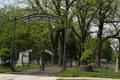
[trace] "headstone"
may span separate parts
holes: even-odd
[[[116,65],[115,72],[118,73],[118,59],[116,59]]]
[[[23,53],[21,53],[23,52],[19,53],[19,57],[17,65],[17,67],[20,66],[24,65],[23,64]]]
[[[67,64],[67,66],[70,66],[71,65],[69,61]]]
[[[76,61],[73,61],[72,66],[76,66]]]
[[[29,53],[23,53],[23,62],[28,64],[29,62]]]
[[[105,68],[107,67],[107,61],[105,59],[101,59],[100,62],[100,67]]]
[[[34,60],[34,63],[37,64],[37,62],[38,61]]]
[[[0,66],[2,63],[2,58],[0,58]]]
[[[31,48],[30,50],[28,50],[24,52],[19,53],[19,57],[18,61],[17,66],[24,66],[23,63],[29,64],[29,53],[33,51],[32,50]]]
[[[42,65],[42,57],[40,57],[40,59],[39,64]]]

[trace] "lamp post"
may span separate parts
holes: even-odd
[[[67,21],[67,15],[65,18],[65,26],[64,39],[64,47],[63,60],[63,71],[65,71],[65,60],[66,48],[66,33]]]
[[[13,62],[14,50],[14,45],[15,33],[16,21],[16,17],[14,17],[14,22],[13,35],[12,43],[11,56],[10,65],[10,69],[13,69]]]
[[[44,45],[43,53],[42,64],[42,71],[44,71],[44,60],[45,48],[45,43]]]

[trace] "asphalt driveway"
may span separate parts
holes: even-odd
[[[50,68],[46,68],[44,69],[46,70],[42,71],[39,69],[31,69],[19,71],[11,72],[6,73],[8,74],[14,74],[23,75],[27,75],[40,76],[51,76],[55,73],[61,71],[61,67],[48,67]]]

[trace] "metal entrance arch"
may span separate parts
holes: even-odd
[[[58,23],[59,19],[58,17],[52,15],[46,14],[31,14],[33,15],[29,15],[22,18],[22,22],[24,23],[32,20],[47,20],[53,22]]]
[[[59,19],[58,17],[52,15],[46,14],[31,14],[33,15],[29,15],[22,18],[22,23],[23,23],[33,20],[47,20],[53,22],[58,23]],[[44,56],[43,57],[43,72],[44,70]],[[44,50],[43,55],[44,55],[45,49],[45,44],[44,46]]]

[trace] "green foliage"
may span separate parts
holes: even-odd
[[[88,65],[86,64],[92,62],[93,57],[93,53],[88,49],[81,55],[83,56],[79,59],[84,62],[82,63],[84,64]]]
[[[102,43],[101,58],[104,59],[106,59],[108,61],[112,60],[112,57],[114,57],[110,55],[112,55],[113,48],[112,50],[111,44],[109,39],[108,39]]]
[[[76,59],[77,52],[76,39],[74,38],[74,34],[72,30],[69,32],[71,34],[67,34],[68,38],[67,36],[66,47],[66,57],[68,60],[75,59]]]
[[[8,56],[10,55],[6,53],[9,53],[10,51],[10,50],[6,48],[2,48],[0,52],[0,56]]]

